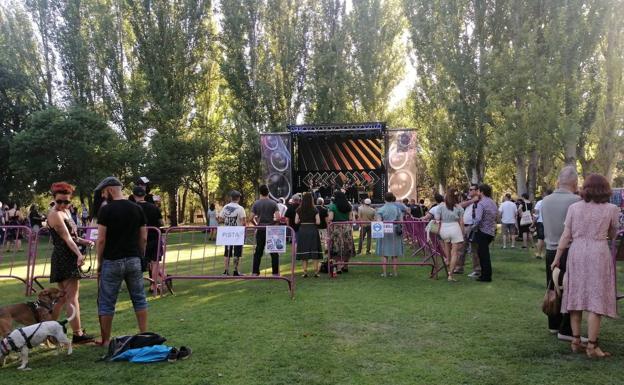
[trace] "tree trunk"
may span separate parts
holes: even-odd
[[[169,209],[169,218],[171,226],[178,226],[178,221],[177,214],[178,216],[177,205],[177,197],[178,199],[177,187],[173,187],[168,189],[167,188],[168,197],[169,205],[168,203]]]
[[[536,189],[537,185],[538,157],[538,153],[537,149],[533,149],[529,154],[528,177],[527,181],[529,198],[533,202],[535,198]]]
[[[527,183],[526,168],[527,170],[526,161],[526,157],[523,153],[516,156],[516,180],[517,188],[516,192],[519,197],[522,194],[527,192]]]
[[[184,223],[184,215],[186,211],[187,198],[188,194],[188,189],[184,188],[179,209],[178,215],[179,219],[177,220],[181,223]]]

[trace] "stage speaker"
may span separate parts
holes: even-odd
[[[261,157],[262,161],[261,165],[262,179],[261,183],[266,184],[269,189],[270,197],[276,200],[280,198],[288,199],[292,194],[292,172],[291,174],[292,164],[290,134],[261,134]]]
[[[415,131],[409,130],[398,130],[394,131],[387,131],[388,139],[388,189],[393,192],[398,200],[407,199],[416,199],[417,189],[416,171],[417,163],[417,144]]]

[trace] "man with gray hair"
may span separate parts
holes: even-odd
[[[369,223],[364,224],[360,224],[360,235],[358,245],[358,249],[357,254],[361,254],[364,240],[366,238],[367,242],[366,246],[366,255],[370,254],[371,244],[371,227],[370,222],[375,219],[376,210],[371,207],[371,201],[368,197],[363,201],[363,205],[360,205],[358,209],[358,221],[364,221]]]
[[[560,171],[557,182],[557,189],[551,194],[543,199],[540,212],[542,216],[546,251],[546,282],[552,286],[552,271],[550,267],[554,260],[558,246],[559,240],[563,232],[565,219],[569,206],[581,199],[576,193],[578,189],[578,175],[574,166],[566,166]],[[560,314],[548,317],[548,329],[553,334],[557,333],[560,340],[572,341],[572,332],[568,313]],[[561,258],[559,267],[561,271],[559,275],[559,285],[562,286],[564,274],[566,270],[567,249]]]

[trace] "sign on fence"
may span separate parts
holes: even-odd
[[[384,223],[384,233],[387,234],[393,234],[394,232],[394,224],[392,223]]]
[[[244,245],[245,237],[245,226],[218,226],[217,229],[217,234],[216,245],[221,246],[240,246]]]
[[[268,226],[266,229],[266,251],[270,253],[284,253],[286,250],[286,226]]]
[[[88,240],[92,241],[96,241],[98,237],[98,229],[96,228],[90,228],[86,230],[86,234],[85,238]]]
[[[384,223],[382,222],[372,222],[371,225],[371,236],[373,239],[377,239],[385,237],[384,236]]]

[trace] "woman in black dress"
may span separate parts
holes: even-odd
[[[314,260],[314,276],[319,278],[319,261],[323,257],[319,234],[317,227],[320,223],[320,217],[317,209],[314,205],[311,193],[307,192],[303,194],[302,204],[296,209],[295,223],[300,224],[297,234],[297,260],[302,260],[303,266],[304,278],[308,276],[307,270],[308,264],[308,260]]]
[[[70,304],[75,308],[76,316],[70,323],[73,333],[72,343],[84,343],[94,341],[93,337],[87,335],[81,327],[79,297],[79,286],[80,272],[79,268],[84,262],[84,258],[77,244],[89,247],[93,246],[93,242],[78,237],[76,231],[77,227],[70,214],[68,208],[74,188],[70,184],[62,182],[52,184],[51,190],[55,203],[48,213],[47,222],[53,242],[53,250],[51,258],[51,268],[50,283],[56,283],[65,294],[55,306],[53,316],[56,320],[62,308],[66,304],[67,315],[71,314]]]

